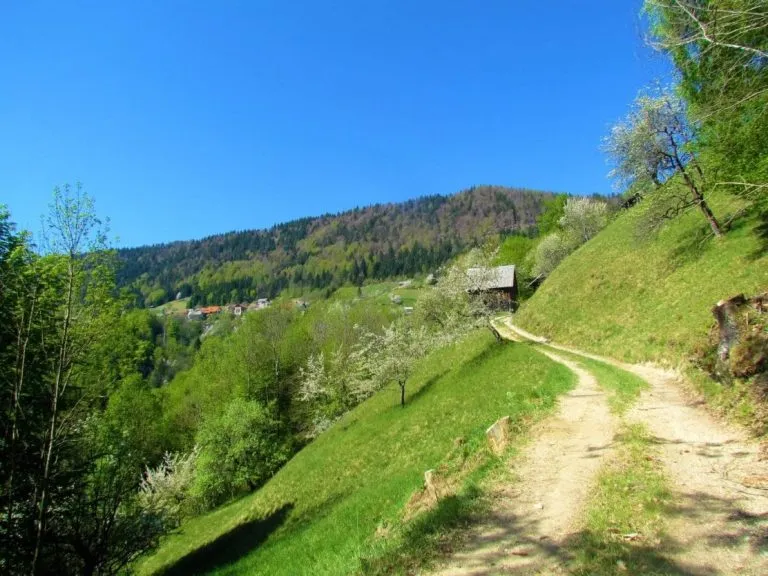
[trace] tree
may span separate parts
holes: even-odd
[[[354,375],[355,367],[350,357],[352,351],[346,351],[342,345],[327,360],[323,352],[310,355],[305,366],[300,369],[299,400],[308,406],[311,420],[307,437],[314,438],[325,430],[339,417],[354,406],[357,400],[353,395],[353,391],[355,384]]]
[[[763,0],[645,0],[645,10],[652,16],[655,39],[651,43],[664,50],[673,51],[694,60],[702,61],[715,49],[726,50],[742,67],[764,63],[768,58],[768,7]],[[732,69],[731,73],[738,74],[738,70]]]
[[[645,0],[645,11],[650,17],[652,45],[670,55],[680,75],[680,90],[689,105],[689,114],[698,124],[698,137],[701,149],[717,180],[717,185],[733,191],[754,201],[767,198],[765,182],[768,177],[768,87],[768,4],[763,0]]]
[[[0,214],[0,314],[4,315],[0,333],[0,395],[3,413],[0,474],[3,486],[3,512],[0,522],[0,555],[4,572],[31,574],[118,573],[137,556],[155,545],[164,527],[137,505],[137,489],[143,462],[157,452],[149,427],[134,417],[138,413],[152,420],[150,391],[120,395],[132,377],[141,381],[140,367],[145,357],[128,335],[121,333],[119,302],[115,298],[113,254],[104,249],[104,231],[93,209],[93,202],[79,187],[56,189],[50,215],[46,221],[45,253],[34,253],[26,235],[15,235],[5,213]],[[111,348],[125,352],[125,358],[103,353]]]
[[[426,290],[419,300],[418,309],[420,317],[428,324],[433,324],[446,336],[463,334],[480,326],[489,330],[499,342],[503,340],[491,321],[503,307],[503,302],[500,296],[489,292],[484,288],[495,279],[496,271],[492,265],[493,253],[489,247],[471,250],[458,262],[441,271],[436,285]]]
[[[536,243],[531,237],[515,234],[509,236],[504,239],[492,261],[493,265],[515,265],[518,284],[518,298],[521,300],[528,298],[533,292],[531,285],[532,278],[529,254],[530,255],[536,244]]]
[[[406,385],[416,363],[434,349],[447,341],[445,336],[429,332],[425,326],[415,327],[404,318],[394,322],[381,333],[365,332],[361,335],[360,341],[353,355],[357,368],[357,376],[353,389],[359,398],[366,398],[389,383],[394,382],[400,387],[400,405],[405,407]]]
[[[607,224],[608,214],[606,202],[588,198],[569,198],[564,207],[564,211],[559,223],[565,234],[575,246],[585,243],[595,236]]]
[[[79,401],[93,391],[81,386],[74,399],[67,395],[75,369],[82,363],[90,341],[97,338],[101,308],[109,298],[109,276],[111,272],[103,257],[106,249],[106,232],[95,213],[93,199],[85,193],[79,183],[73,190],[69,185],[55,189],[49,215],[45,221],[45,242],[55,291],[61,296],[54,310],[56,327],[49,387],[49,421],[42,451],[42,472],[34,497],[37,510],[35,542],[32,563],[32,573],[36,570],[47,528],[48,512],[52,493],[51,479],[59,459],[56,454],[65,436],[73,432],[78,418],[63,418],[64,413],[86,405]]]
[[[531,275],[536,279],[542,279],[548,277],[554,270],[573,250],[572,245],[565,241],[560,233],[553,233],[543,238],[538,244],[532,253],[532,260]]]
[[[614,166],[611,174],[622,187],[631,188],[660,202],[665,209],[657,213],[662,221],[673,218],[693,207],[698,207],[707,220],[715,236],[722,236],[721,226],[705,199],[706,181],[704,173],[695,153],[693,129],[687,120],[685,103],[668,88],[660,92],[658,96],[641,95],[635,102],[633,109],[625,119],[614,126],[604,146]]]
[[[210,506],[218,504],[242,491],[256,489],[275,473],[291,454],[291,446],[285,435],[280,433],[279,423],[272,415],[272,410],[256,401],[237,398],[230,402],[220,415],[211,417],[204,422],[197,436],[197,443],[200,450],[196,465],[197,469],[195,483],[192,490],[196,498]]]
[[[537,227],[539,235],[543,236],[558,229],[559,222],[564,214],[564,210],[568,197],[566,194],[558,194],[553,198],[544,201],[544,210],[536,219]]]

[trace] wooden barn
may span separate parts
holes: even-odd
[[[513,308],[517,303],[518,291],[518,287],[516,275],[516,270],[514,265],[508,265],[491,268],[471,268],[467,270],[470,280],[470,291],[476,293],[486,293],[497,297],[503,307]]]

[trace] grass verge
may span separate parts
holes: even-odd
[[[641,392],[649,387],[648,383],[641,378],[627,371],[609,364],[576,354],[563,351],[558,349],[552,351],[558,355],[569,359],[580,365],[594,376],[602,388],[608,392],[607,400],[610,408],[614,414],[623,415],[634,403],[638,399]]]
[[[479,505],[477,483],[493,460],[481,457],[485,428],[501,416],[508,415],[518,431],[553,409],[557,397],[575,384],[573,373],[523,345],[497,344],[487,332],[478,332],[459,344],[436,352],[424,360],[408,383],[406,407],[400,408],[397,389],[385,389],[355,409],[293,458],[275,477],[256,493],[184,524],[178,533],[166,539],[160,549],[139,566],[139,573],[186,574],[190,573],[290,575],[353,574],[388,565],[387,573],[404,572],[415,562],[422,564],[449,528],[465,520],[470,510]],[[447,473],[467,470],[463,483],[435,509],[404,522],[403,511],[414,492],[422,488],[424,471],[443,465]]]
[[[654,446],[645,428],[639,424],[624,425],[618,437],[619,443],[615,456],[601,471],[587,510],[584,528],[567,544],[572,557],[571,572],[576,575],[605,576],[622,573],[631,574],[658,575],[680,574],[679,570],[659,552],[665,524],[664,517],[671,503],[671,494]]]

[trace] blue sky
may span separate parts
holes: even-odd
[[[611,192],[605,160],[598,147],[610,124],[623,115],[639,90],[668,69],[663,59],[644,46],[639,0],[365,0],[294,0],[194,2],[148,0],[126,2],[25,0],[0,6],[0,198],[21,226],[37,230],[55,184],[80,181],[96,199],[99,213],[110,217],[120,246],[193,238],[231,230],[263,227],[293,218],[436,193],[452,193],[475,184],[498,184],[578,193]]]

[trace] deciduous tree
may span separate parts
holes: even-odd
[[[614,126],[604,145],[614,167],[611,174],[622,187],[629,187],[663,205],[664,209],[656,213],[663,219],[673,218],[696,206],[708,221],[713,233],[717,236],[722,235],[721,226],[706,200],[707,180],[696,155],[693,128],[688,122],[685,103],[669,88],[654,96],[642,95],[637,98],[631,111],[625,119]]]

